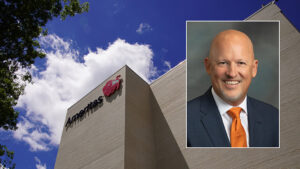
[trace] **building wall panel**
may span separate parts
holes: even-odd
[[[116,93],[108,98],[103,98],[103,103],[94,109],[81,120],[77,120],[72,126],[67,129],[64,126],[60,145],[55,166],[56,169],[66,169],[93,168],[97,169],[104,168],[102,169],[115,168],[124,168],[125,117],[125,91],[126,83],[123,82],[120,90],[116,91]],[[65,124],[68,117],[72,117],[76,113],[85,108],[88,103],[95,100],[100,96],[104,96],[102,90],[107,81],[112,79],[119,75],[125,80],[125,67],[124,67],[113,75],[110,79],[108,79],[101,84],[68,109]]]

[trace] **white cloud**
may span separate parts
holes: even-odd
[[[140,23],[140,24],[137,30],[135,31],[139,34],[143,34],[143,33],[148,31],[152,31],[152,27],[147,23]]]
[[[25,94],[19,97],[17,106],[26,110],[26,116],[20,120],[18,125],[19,129],[13,133],[14,138],[24,141],[30,145],[30,150],[35,151],[48,151],[52,146],[56,146],[59,144],[67,108],[69,107],[107,78],[126,64],[145,80],[149,82],[157,76],[157,69],[153,65],[153,55],[152,51],[148,45],[135,43],[136,44],[128,44],[125,40],[119,39],[109,45],[107,49],[97,48],[97,51],[90,51],[87,55],[83,56],[82,62],[79,62],[79,52],[71,47],[72,41],[66,41],[56,35],[51,34],[40,39],[42,47],[46,53],[46,69],[40,72],[36,68],[32,70],[33,76],[33,84],[28,84],[25,89]]]
[[[171,63],[168,61],[164,61],[164,65],[168,67],[168,70],[171,69]]]
[[[47,143],[50,138],[49,134],[44,132],[41,132],[41,127],[35,125],[24,118],[22,118],[21,122],[18,123],[18,130],[16,130],[13,134],[14,138],[25,142],[29,144],[30,146],[30,150],[33,151],[45,151],[49,150]]]
[[[35,156],[34,158],[37,163],[36,166],[37,169],[46,169],[47,168],[45,163],[44,165],[43,163],[43,166],[39,158]]]

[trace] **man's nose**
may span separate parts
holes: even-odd
[[[232,64],[229,64],[226,72],[226,75],[232,78],[236,77],[237,75],[237,67],[234,63],[230,63]]]

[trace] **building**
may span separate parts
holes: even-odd
[[[299,98],[300,69],[299,65],[300,57],[300,34],[280,11],[276,4],[270,3],[246,19],[249,20],[280,20],[280,117],[280,148],[231,149],[221,148],[186,148],[186,61],[182,62],[171,70],[149,85],[144,81],[127,66],[122,68],[68,109],[66,120],[57,157],[55,169],[70,168],[74,169],[79,168],[90,169],[94,168],[113,169],[175,169],[222,168],[296,168],[300,166],[300,135],[299,131],[300,125]],[[105,98],[102,90],[108,81],[116,79],[119,74],[122,81],[119,89],[112,95]],[[90,110],[81,114],[82,110]]]

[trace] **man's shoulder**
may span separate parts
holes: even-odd
[[[201,117],[207,113],[209,109],[210,110],[216,108],[215,101],[214,103],[213,97],[210,90],[207,90],[204,94],[193,99],[187,102],[187,113],[190,117],[199,116]]]
[[[248,106],[251,106],[256,109],[262,111],[260,112],[270,113],[274,113],[278,114],[278,109],[272,105],[259,100],[251,97],[248,97]]]
[[[204,94],[197,97],[189,101],[188,100],[188,104],[193,104],[197,103],[198,104],[200,102],[207,101],[212,95],[210,89],[208,89]]]
[[[206,98],[207,100],[207,98],[206,94],[204,94],[202,95],[197,97],[189,101],[188,100],[188,104],[198,103],[205,100]]]
[[[200,111],[201,107],[201,103],[202,101],[200,100],[203,100],[202,96],[199,96],[187,102],[187,110],[188,114],[189,114]]]
[[[264,109],[279,110],[276,108],[272,105],[259,100],[248,96],[248,103],[252,104],[250,105],[255,105],[255,107],[264,108]]]

